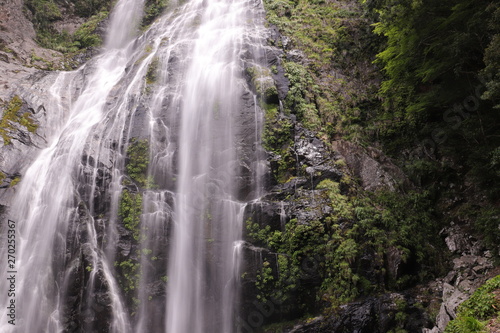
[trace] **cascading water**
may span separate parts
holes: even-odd
[[[235,316],[237,310],[242,224],[246,202],[259,196],[263,168],[257,153],[260,142],[260,111],[244,77],[245,69],[260,57],[262,46],[262,6],[260,2],[241,0],[194,0],[182,5],[173,5],[147,32],[133,40],[130,35],[130,22],[139,22],[143,0],[120,0],[111,16],[110,28],[104,52],[76,72],[58,73],[51,91],[54,99],[45,103],[48,110],[64,120],[54,127],[51,141],[27,171],[19,187],[9,215],[18,224],[16,327],[7,322],[8,300],[2,296],[0,332],[156,332],[183,333],[238,332]],[[147,155],[148,163],[133,165],[136,151]],[[7,272],[3,270],[0,283],[2,292],[8,289]],[[7,250],[4,245],[1,252],[2,267],[6,267]]]
[[[234,122],[237,118],[238,98],[242,93],[241,73],[243,68],[239,62],[242,50],[244,32],[244,22],[249,5],[243,1],[226,2],[218,1],[194,1],[185,7],[188,12],[197,13],[195,19],[200,26],[194,33],[189,33],[188,37],[193,39],[190,55],[186,68],[185,85],[182,90],[182,116],[179,143],[179,164],[178,191],[176,197],[175,224],[169,272],[169,282],[167,306],[167,332],[175,333],[190,332],[231,332],[234,326],[232,322],[237,272],[232,256],[236,242],[241,238],[242,204],[235,201],[237,195],[233,180],[238,171],[237,141],[238,135]]]

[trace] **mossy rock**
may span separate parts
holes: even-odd
[[[149,142],[147,139],[139,140],[133,137],[127,149],[127,159],[125,167],[127,175],[138,185],[142,187],[146,187],[149,183],[147,175],[147,172],[149,164]]]
[[[481,333],[486,332],[486,327],[488,322],[498,320],[500,313],[500,275],[499,275],[487,281],[487,282],[476,290],[472,296],[458,307],[457,315],[456,319],[450,321],[446,328],[445,333]]]
[[[255,65],[246,69],[246,71],[250,78],[250,81],[257,94],[265,103],[274,104],[278,104],[279,101],[278,96],[278,92],[271,74],[271,70],[265,67]]]
[[[2,137],[5,145],[11,144],[12,134],[16,129],[16,123],[21,125],[25,127],[27,131],[31,133],[35,133],[38,127],[38,125],[32,117],[30,111],[23,112],[22,108],[24,103],[22,99],[19,96],[15,95],[7,104],[4,110],[2,118],[0,121],[0,134]]]

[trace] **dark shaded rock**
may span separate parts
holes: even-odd
[[[365,190],[372,191],[379,189],[388,189],[393,191],[401,187],[406,188],[411,186],[409,181],[400,168],[395,165],[392,161],[379,150],[371,147],[365,148],[359,146],[353,143],[341,140],[333,142],[333,148],[340,153],[355,176],[361,180],[361,184]]]
[[[403,294],[385,294],[379,297],[371,297],[359,302],[352,303],[344,306],[339,310],[337,314],[330,317],[318,317],[310,323],[297,326],[285,332],[294,333],[383,333],[397,329],[404,329],[408,332],[419,332],[422,328],[430,326],[430,321],[428,317],[415,300]]]

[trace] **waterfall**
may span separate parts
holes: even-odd
[[[50,91],[53,98],[45,102],[53,128],[47,147],[41,151],[20,182],[8,216],[16,223],[16,326],[7,323],[9,298],[0,297],[0,332],[111,332],[226,333],[239,331],[234,319],[238,311],[243,221],[246,203],[259,195],[265,166],[259,151],[262,115],[245,77],[245,68],[262,60],[263,39],[262,4],[251,0],[192,0],[182,4],[172,3],[164,15],[140,36],[134,36],[142,12],[143,0],[119,0],[113,11],[103,52],[77,71],[56,73]],[[136,148],[148,158],[141,180],[135,179],[130,165]],[[7,246],[1,246],[0,291],[6,294],[9,287],[7,268]],[[133,214],[134,223],[125,224],[126,214]],[[126,198],[136,206],[126,208]],[[1,236],[8,234],[4,224]]]

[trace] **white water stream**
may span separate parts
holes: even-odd
[[[45,102],[46,108],[59,123],[55,124],[52,138],[27,171],[18,187],[9,215],[17,223],[16,274],[16,326],[8,324],[9,300],[5,295],[9,287],[6,270],[7,246],[1,247],[0,300],[0,332],[114,332],[223,333],[238,332],[234,320],[238,310],[241,238],[245,202],[241,200],[235,179],[240,177],[241,147],[260,144],[259,108],[251,108],[251,118],[256,121],[247,138],[241,131],[241,97],[248,89],[244,76],[244,65],[261,46],[262,3],[244,0],[194,0],[181,5],[173,5],[144,35],[134,38],[135,23],[139,22],[143,4],[142,0],[119,0],[112,14],[105,48],[102,54],[77,71],[58,74],[51,89],[53,99]],[[139,191],[142,197],[141,236],[136,257],[123,250],[124,230],[118,211],[124,182],[125,153],[132,137],[148,139],[150,160],[147,174],[157,184]],[[115,267],[118,259],[126,255],[135,260],[140,270],[137,290],[125,292]],[[164,282],[163,295],[152,292],[159,280]],[[261,173],[257,172],[253,183],[260,184]],[[103,202],[107,202],[107,211],[102,213]],[[155,259],[166,267],[156,267]],[[73,96],[74,86],[80,87]]]

